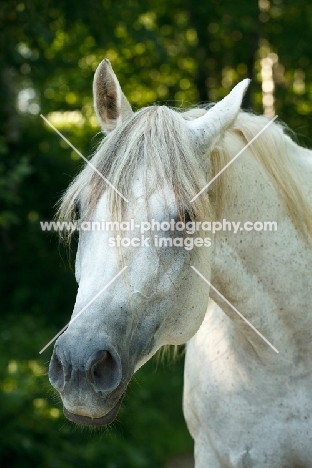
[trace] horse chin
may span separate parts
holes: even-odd
[[[73,413],[69,411],[63,405],[63,412],[66,418],[73,422],[81,425],[96,426],[103,426],[108,425],[113,422],[117,415],[123,398],[123,394],[122,396],[118,401],[116,405],[105,415],[99,418],[94,418],[80,415]]]

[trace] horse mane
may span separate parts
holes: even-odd
[[[296,156],[302,149],[287,134],[288,129],[286,125],[274,122],[260,135],[253,142],[249,148],[255,157],[264,168],[287,208],[290,218],[301,235],[306,239],[308,235],[312,236],[312,210],[302,189],[303,183],[299,161]],[[213,166],[212,171],[213,175],[217,174],[234,155],[232,148],[234,135],[240,137],[245,145],[260,132],[269,121],[267,117],[241,111],[234,123],[220,143],[214,148],[211,154],[211,159]],[[217,217],[221,215],[224,196],[224,185],[229,176],[226,172],[216,179],[217,184],[214,188],[216,200],[218,200],[216,210]]]
[[[127,198],[131,199],[134,195],[132,189],[134,178],[138,169],[142,170],[146,192],[146,200],[153,191],[164,188],[164,182],[173,190],[180,218],[187,212],[191,219],[201,220],[206,219],[217,219],[221,216],[224,197],[231,197],[229,189],[232,185],[225,182],[231,177],[231,166],[218,177],[209,189],[209,197],[199,196],[192,204],[190,201],[214,175],[218,174],[233,156],[231,149],[231,139],[236,135],[241,137],[246,145],[263,128],[268,121],[267,117],[255,115],[241,111],[234,124],[210,152],[211,165],[209,174],[205,174],[197,160],[188,134],[185,130],[184,120],[194,119],[205,113],[207,108],[195,108],[180,113],[165,106],[154,105],[140,110],[104,138],[98,149],[91,159],[92,164]],[[275,122],[251,144],[250,149],[266,170],[285,202],[292,220],[300,232],[306,234],[307,230],[312,236],[312,212],[301,190],[299,169],[294,158],[290,156],[290,148],[295,144],[285,133],[285,128]],[[108,190],[108,199],[112,218],[117,221],[121,221],[125,208],[125,202],[91,167],[87,164],[70,185],[60,200],[56,216],[59,221],[74,221],[76,217],[76,207],[82,197],[87,206],[84,215],[85,220],[90,218],[104,190]],[[156,186],[150,187],[150,180],[155,181]],[[71,233],[69,231],[64,234],[69,238]]]

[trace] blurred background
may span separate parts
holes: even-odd
[[[101,430],[81,429],[65,420],[59,399],[50,387],[46,373],[52,346],[40,357],[38,351],[69,321],[75,298],[76,286],[73,273],[74,245],[71,252],[59,245],[57,235],[41,232],[39,220],[52,220],[55,203],[72,178],[82,168],[82,160],[39,117],[42,112],[86,157],[93,152],[100,140],[92,106],[92,78],[97,65],[105,56],[110,59],[126,95],[135,109],[157,102],[183,108],[201,102],[214,101],[224,97],[239,80],[249,76],[253,81],[243,106],[271,117],[276,114],[293,129],[302,145],[311,146],[312,94],[312,4],[310,0],[241,0],[237,2],[230,0],[114,0],[25,0],[6,0],[1,3],[0,14],[0,96],[0,240],[1,283],[0,375],[0,467],[17,467],[70,468],[74,467],[135,468],[162,468],[191,467],[192,440],[188,434],[182,415],[183,356],[175,362],[157,363],[154,359],[136,374],[116,422],[110,428]]]

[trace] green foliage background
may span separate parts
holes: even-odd
[[[111,428],[101,431],[82,430],[67,422],[62,415],[60,401],[49,385],[46,370],[52,347],[40,358],[37,352],[69,319],[74,301],[76,286],[66,251],[59,245],[56,236],[40,232],[39,221],[52,219],[55,202],[82,165],[76,154],[39,118],[39,112],[54,119],[61,113],[63,120],[58,119],[60,129],[86,156],[91,154],[99,140],[98,130],[93,114],[91,88],[94,70],[103,56],[110,59],[126,94],[135,109],[158,101],[178,108],[223,97],[237,81],[247,76],[254,78],[244,106],[262,113],[260,58],[271,52],[279,57],[273,68],[277,114],[299,135],[298,139],[309,147],[312,115],[312,69],[311,52],[312,4],[307,0],[267,0],[234,2],[229,0],[173,0],[169,2],[162,0],[91,0],[87,2],[66,0],[7,0],[1,3],[0,16],[0,113],[1,125],[0,148],[1,327],[0,336],[0,467],[103,467],[107,468],[164,467],[170,457],[192,451],[192,442],[187,432],[181,410],[183,359],[165,366],[149,363],[136,374],[116,423]]]

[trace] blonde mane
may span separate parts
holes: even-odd
[[[184,120],[194,119],[205,113],[207,109],[192,109],[181,113],[164,106],[152,106],[140,110],[103,140],[90,162],[127,198],[131,199],[133,195],[132,190],[135,174],[139,168],[143,171],[146,200],[154,190],[162,189],[164,181],[173,190],[180,218],[186,213],[193,219],[217,219],[221,216],[224,197],[232,196],[228,188],[224,190],[226,181],[232,176],[230,168],[223,172],[211,186],[208,197],[200,196],[193,203],[189,202],[201,189],[209,179],[218,173],[233,156],[229,142],[232,138],[225,138],[234,134],[239,135],[246,144],[268,123],[266,118],[241,111],[233,126],[229,129],[225,136],[210,153],[211,166],[209,175],[205,174],[197,160],[188,133],[185,129]],[[282,126],[274,123],[264,133],[257,138],[251,147],[252,152],[266,170],[285,202],[292,220],[301,233],[312,235],[312,212],[300,188],[300,179],[297,166],[289,155],[288,146],[295,143],[285,134]],[[112,188],[108,187],[103,180],[93,169],[86,165],[69,187],[59,202],[57,217],[58,221],[72,221],[76,219],[76,207],[82,197],[87,206],[83,219],[90,219],[103,191],[107,189],[111,215],[116,221],[121,220],[126,203]],[[155,181],[155,186],[150,187],[150,180]]]
[[[312,210],[302,190],[302,183],[298,161],[294,155],[300,149],[286,133],[287,127],[274,122],[251,144],[250,150],[264,168],[280,196],[286,205],[291,219],[301,235],[307,240],[307,234],[312,237]],[[253,114],[241,111],[234,123],[220,143],[212,150],[210,158],[212,166],[211,171],[211,177],[217,174],[235,155],[232,150],[233,135],[239,136],[245,145],[259,133],[269,121],[265,116],[257,116]],[[229,190],[230,184],[226,184],[226,190],[224,190],[225,184],[231,175],[228,169],[212,184],[213,196],[216,202],[215,213],[218,219],[222,214],[224,196],[231,197]]]

